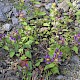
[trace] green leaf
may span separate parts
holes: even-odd
[[[78,48],[79,47],[75,46],[72,48],[73,52],[74,50],[77,55],[78,53]]]
[[[27,41],[26,45],[27,44],[31,45],[33,41],[34,40],[31,40]]]
[[[26,58],[25,54],[24,56],[23,54],[21,57],[21,60],[25,60]]]
[[[35,66],[39,66],[42,61],[43,63],[43,59],[39,59],[35,65]]]
[[[32,69],[32,62],[30,61],[28,61],[28,64],[31,71]]]
[[[27,75],[31,76],[29,75],[32,75],[32,72],[29,72],[28,70]]]
[[[23,53],[23,48],[20,48],[18,51],[21,53]]]
[[[11,58],[15,55],[15,51],[10,51],[9,55],[10,55]]]
[[[67,46],[63,46],[59,49],[64,53],[68,53],[69,55],[70,51],[70,48]]]
[[[39,12],[40,17],[41,16],[46,15],[46,12]]]
[[[79,10],[74,14],[80,16],[80,11]]]
[[[21,54],[16,54],[17,57],[21,56],[19,55]]]
[[[17,53],[19,46],[17,43],[14,43],[15,50]]]
[[[67,33],[68,29],[64,29],[61,31],[66,31]]]
[[[26,37],[22,37],[21,40],[22,38],[22,42],[26,40]]]
[[[55,67],[51,69],[52,73],[57,74],[59,74],[59,70],[57,66],[55,66]]]
[[[40,4],[40,2],[36,1],[35,0],[34,4]]]
[[[53,56],[53,52],[54,54],[55,49],[48,48],[49,52],[49,55],[52,59]]]
[[[54,67],[56,65],[53,63],[46,65],[44,69],[45,70],[49,69]]]
[[[50,26],[50,23],[44,23],[43,26]]]
[[[67,4],[71,7],[73,7],[72,3],[68,1],[67,0]]]
[[[6,50],[9,50],[9,47],[5,45],[3,48]]]
[[[31,48],[31,45],[27,43],[26,43],[22,46],[25,48]]]
[[[3,42],[0,42],[0,46],[1,48],[3,44],[1,43]]]
[[[21,23],[25,26],[27,26],[27,22],[23,22]]]
[[[31,58],[32,56],[30,51],[26,51],[28,52],[25,52],[26,57]]]

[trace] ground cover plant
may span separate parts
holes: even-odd
[[[14,30],[13,33],[7,34],[0,34],[0,47],[4,48],[5,50],[9,52],[10,57],[13,58],[15,57],[19,59],[20,61],[18,64],[18,69],[22,69],[22,76],[23,74],[22,80],[35,80],[35,72],[33,71],[39,71],[36,76],[36,79],[39,80],[44,80],[46,77],[46,80],[49,80],[50,75],[55,74],[53,75],[60,74],[59,69],[59,65],[61,65],[65,60],[69,60],[70,58],[73,54],[73,52],[76,54],[78,54],[78,52],[80,44],[80,33],[76,29],[74,25],[74,20],[76,20],[78,24],[79,22],[80,24],[80,12],[77,8],[76,6],[72,5],[72,3],[71,2],[67,2],[70,7],[69,11],[66,14],[62,9],[58,9],[56,3],[52,3],[52,5],[50,11],[47,13],[49,13],[48,15],[45,11],[41,11],[39,8],[35,8],[34,6],[34,16],[31,20],[30,18],[26,19],[24,14],[22,13],[19,14],[19,19],[22,26],[23,27],[17,30]],[[24,4],[25,4],[24,0],[21,0],[19,3],[18,9],[21,11],[25,8]],[[37,4],[41,4],[35,0],[31,0],[31,2],[33,5]]]

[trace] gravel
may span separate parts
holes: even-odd
[[[5,22],[7,19],[6,15],[3,13],[1,9],[0,10],[0,20],[1,22]]]
[[[4,31],[10,31],[12,29],[12,25],[8,23],[7,23],[2,26],[2,27]]]

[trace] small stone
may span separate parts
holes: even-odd
[[[13,7],[12,11],[14,16],[17,17],[19,14],[17,10],[15,10],[17,9]]]
[[[9,12],[12,8],[12,6],[10,5],[6,5],[8,6],[4,6],[3,10],[2,8],[3,13],[5,13]]]
[[[8,68],[7,67],[7,63],[5,61],[1,61],[0,63],[0,67],[4,69]]]
[[[80,9],[80,0],[77,4],[78,9]]]
[[[56,80],[63,80],[64,78],[64,76],[62,75],[60,75],[56,77]]]
[[[0,80],[4,80],[3,77],[4,77],[3,74],[2,75],[0,71]]]
[[[20,80],[14,76],[10,76],[12,77],[8,77],[4,80]]]
[[[79,63],[79,57],[77,56],[73,56],[71,60],[72,62],[80,64]]]
[[[3,13],[1,9],[0,10],[0,21],[4,22],[8,19],[7,18],[4,13]]]
[[[45,5],[46,10],[47,9],[50,9],[52,4],[53,3],[49,3]]]
[[[43,27],[41,28],[40,28],[39,32],[43,32],[48,30],[48,28],[47,27]]]
[[[60,8],[64,10],[64,12],[67,12],[69,10],[69,6],[66,1],[67,0],[62,1],[62,2],[58,4],[58,8],[60,9]]]
[[[12,29],[12,25],[7,23],[2,26],[2,27],[4,31],[10,31]]]
[[[13,25],[17,25],[18,23],[18,19],[16,17],[12,17],[12,21]]]
[[[4,3],[0,2],[0,9],[3,9],[4,5]]]

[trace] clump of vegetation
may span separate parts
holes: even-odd
[[[15,56],[21,60],[19,67],[22,67],[23,69],[23,80],[30,80],[32,78],[33,74],[32,74],[33,72],[36,68],[40,70],[40,72],[41,76],[39,75],[36,76],[38,77],[46,76],[47,80],[51,74],[60,74],[59,71],[59,64],[60,64],[66,60],[67,60],[72,56],[73,52],[73,51],[77,54],[78,54],[78,50],[80,43],[80,32],[79,34],[76,30],[75,32],[75,26],[73,25],[74,21],[74,19],[80,22],[79,19],[80,19],[79,15],[80,11],[69,2],[68,4],[70,5],[70,10],[66,13],[61,9],[57,9],[57,7],[55,3],[52,3],[52,4],[49,15],[48,16],[45,12],[41,12],[36,8],[34,12],[35,16],[34,18],[26,22],[26,20],[24,16],[24,14],[20,14],[19,18],[21,22],[23,28],[13,31],[13,33],[5,35],[6,34],[0,34],[0,38],[1,42],[0,43],[0,47],[2,47],[9,52],[11,58],[14,58]],[[21,6],[24,5],[24,2],[21,2],[20,4]],[[22,6],[20,10],[24,9],[22,8]],[[33,4],[35,4],[34,2]],[[35,21],[34,19],[35,18]]]

